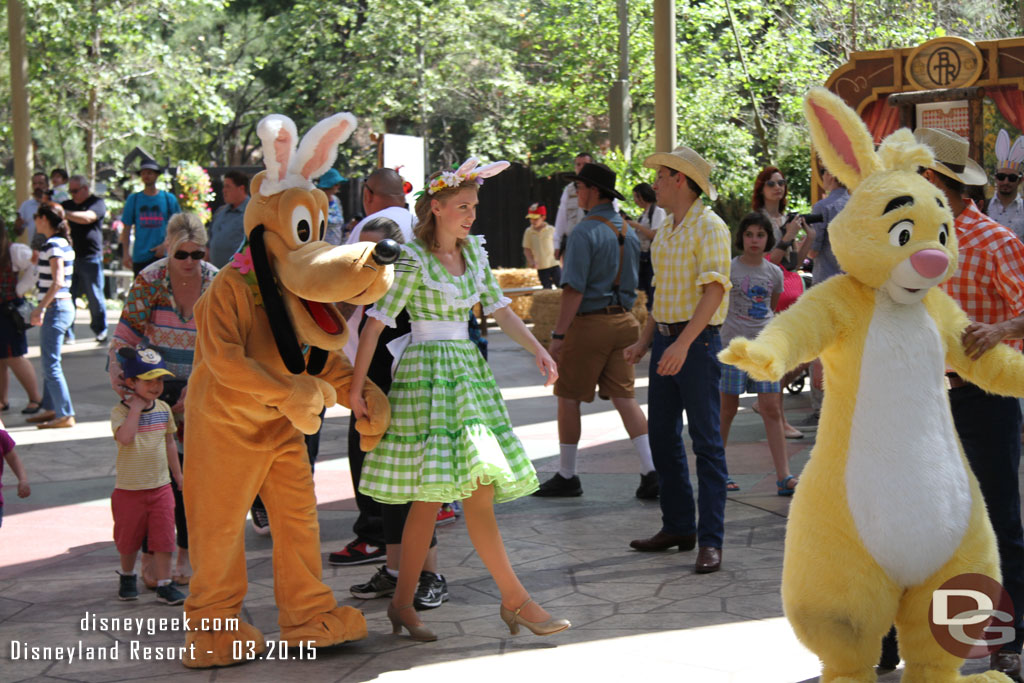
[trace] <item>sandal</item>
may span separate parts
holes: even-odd
[[[38,413],[42,408],[42,401],[30,401],[26,407],[26,408],[21,411],[22,414],[31,415]],[[4,406],[4,410],[8,409],[6,403]]]
[[[732,492],[741,490],[739,485],[734,481],[730,478],[727,478],[726,485],[726,490]]]
[[[781,480],[777,481],[777,496],[793,496],[798,480],[794,475],[790,475]],[[793,481],[793,486],[789,486],[789,481]]]

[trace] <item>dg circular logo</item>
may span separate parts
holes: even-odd
[[[989,576],[973,573],[958,575],[950,579],[934,592],[929,609],[929,623],[934,638],[944,649],[955,656],[966,659],[980,658],[995,653],[1003,644],[1014,641],[1014,611],[1011,598],[1003,586]]]

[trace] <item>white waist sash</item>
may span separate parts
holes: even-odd
[[[469,340],[468,321],[411,321],[411,333],[396,338],[385,346],[393,356],[393,362],[391,367],[392,377],[396,374],[397,368],[403,354],[410,343],[451,340]]]

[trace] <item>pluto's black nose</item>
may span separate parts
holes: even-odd
[[[399,257],[401,253],[401,248],[399,244],[393,240],[388,239],[384,239],[377,244],[372,254],[373,260],[379,265],[387,265],[395,262]]]

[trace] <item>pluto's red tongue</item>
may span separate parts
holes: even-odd
[[[306,306],[314,320],[320,328],[329,334],[338,334],[340,329],[334,317],[330,315],[325,305],[319,302],[308,301],[304,300]]]

